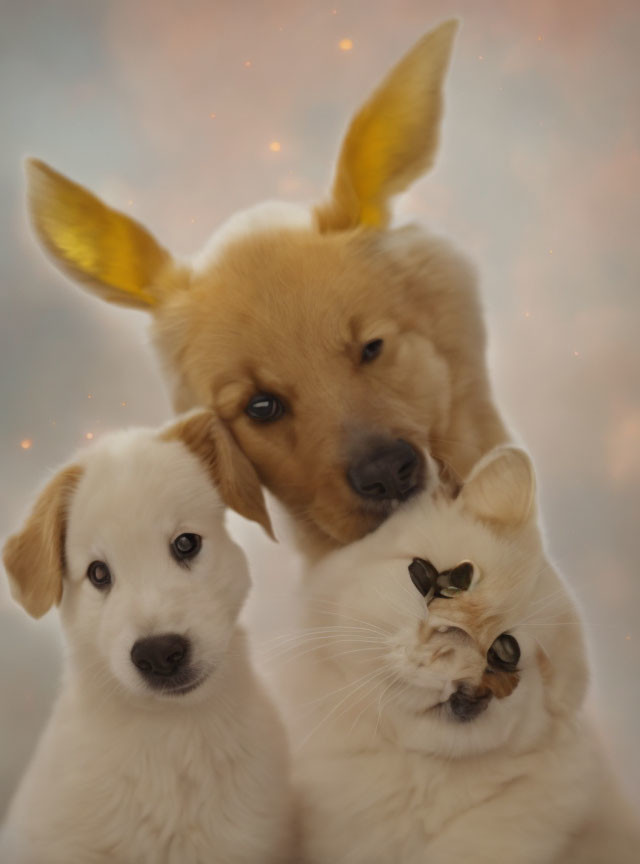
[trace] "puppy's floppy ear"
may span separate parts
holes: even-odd
[[[460,491],[459,498],[465,508],[481,520],[498,527],[514,528],[525,523],[535,510],[535,476],[533,466],[529,457],[524,451],[514,447],[505,446],[496,448],[484,457],[475,467]]]
[[[388,204],[391,197],[401,192],[431,167],[437,149],[442,108],[442,84],[448,65],[453,41],[458,25],[457,20],[449,20],[425,35],[393,69],[352,120],[341,149],[330,202],[316,209],[317,225],[322,232],[353,228],[358,226],[385,227],[389,220]]]
[[[34,619],[41,617],[55,604],[59,603],[62,595],[62,582],[65,564],[64,553],[67,513],[70,500],[84,471],[80,466],[69,466],[61,471],[51,480],[40,494],[22,531],[10,537],[4,546],[3,559],[8,576],[12,595]]]
[[[153,308],[161,299],[171,282],[180,279],[179,272],[168,252],[162,248],[145,228],[127,216],[103,204],[97,197],[40,161],[32,159],[27,161],[28,195],[31,218],[39,239],[61,269],[93,293],[108,301],[136,308]]]
[[[255,469],[241,450],[229,431],[211,410],[197,410],[180,419],[163,432],[162,437],[166,440],[180,440],[201,460],[226,505],[247,518],[260,524],[271,538],[275,538],[265,503],[261,484]]]

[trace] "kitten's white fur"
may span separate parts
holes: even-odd
[[[439,489],[408,503],[373,534],[333,554],[310,571],[301,599],[305,625],[298,639],[283,649],[290,701],[288,712],[296,755],[296,775],[301,797],[304,864],[504,864],[629,864],[638,860],[639,836],[603,760],[582,708],[587,685],[587,667],[579,615],[565,585],[546,559],[536,521],[531,465],[523,452],[504,447],[485,458],[455,500]],[[521,651],[518,684],[510,696],[492,699],[484,713],[466,723],[455,720],[445,703],[461,681],[477,684],[487,666],[486,653],[493,639],[507,630],[517,638]],[[427,558],[441,571],[469,558],[481,570],[478,585],[462,600],[434,600],[428,608],[409,578],[408,565],[414,557]]]

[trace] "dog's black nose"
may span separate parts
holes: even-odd
[[[406,441],[400,439],[382,444],[378,442],[356,457],[347,470],[347,478],[353,489],[362,497],[374,500],[382,500],[405,499],[422,487],[423,461],[417,451]]]
[[[486,710],[492,698],[492,692],[485,688],[473,688],[463,684],[450,696],[448,703],[451,711],[456,720],[463,721],[469,721],[474,719]]]
[[[164,634],[157,636],[151,636],[136,641],[131,650],[131,660],[141,673],[149,680],[160,677],[164,679],[173,676],[184,667],[188,660],[190,651],[190,641],[177,634]]]

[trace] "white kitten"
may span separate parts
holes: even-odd
[[[328,557],[309,573],[303,596],[306,628],[299,637],[294,676],[290,656],[284,662],[292,693],[289,717],[296,749],[306,864],[390,864],[503,864],[600,864],[638,861],[639,836],[606,768],[582,710],[587,684],[587,669],[581,625],[574,602],[545,557],[535,515],[533,470],[526,453],[503,447],[485,457],[461,490],[436,489],[410,502],[376,532]],[[458,576],[467,590],[446,589]]]

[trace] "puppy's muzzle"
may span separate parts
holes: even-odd
[[[147,683],[153,688],[168,690],[181,687],[187,685],[193,677],[189,670],[189,664],[191,652],[191,644],[189,640],[178,634],[164,634],[142,638],[136,641],[131,650],[131,660]]]
[[[425,464],[422,456],[411,444],[401,439],[395,441],[370,443],[354,457],[347,471],[347,480],[356,493],[363,498],[374,501],[404,500],[422,489],[424,485]]]

